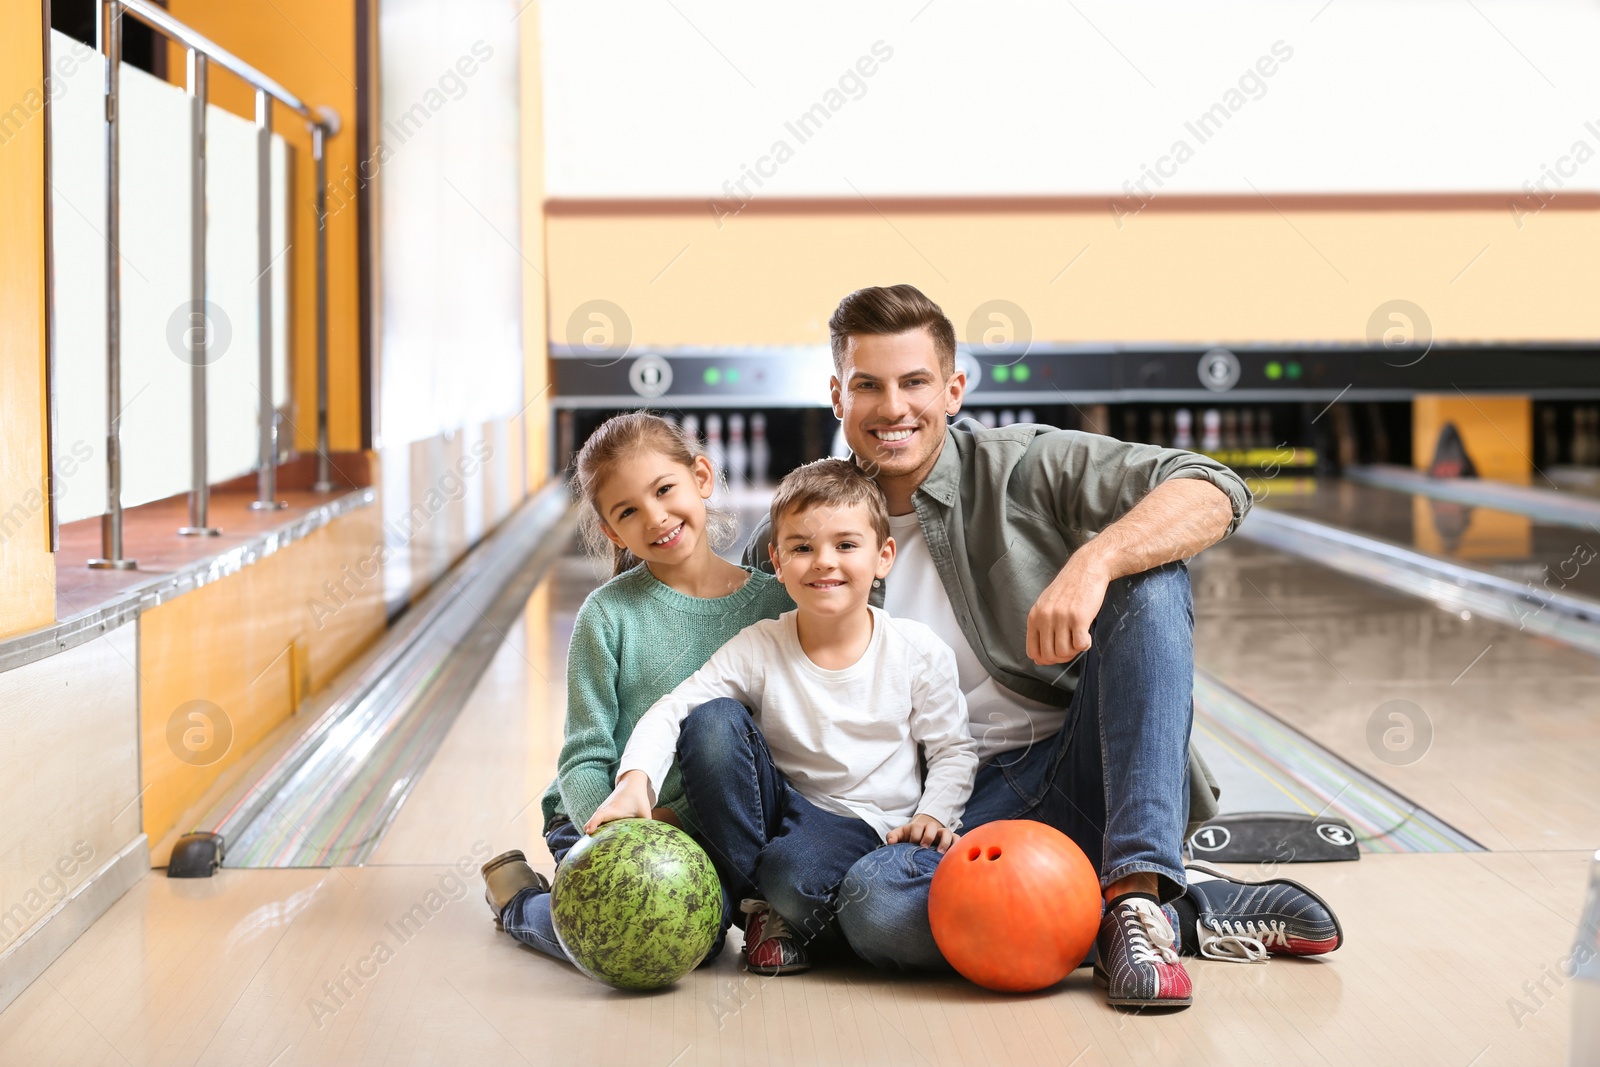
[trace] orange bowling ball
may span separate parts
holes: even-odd
[[[1085,958],[1097,935],[1102,912],[1102,897],[1096,871],[1081,849],[1061,831],[1028,819],[990,822],[966,834],[947,852],[932,878],[928,905],[931,930],[944,957],[959,973],[980,986],[1000,991],[1023,992],[1045,988],[1059,982]]]

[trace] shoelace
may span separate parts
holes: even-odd
[[[1211,919],[1206,923],[1223,935],[1253,939],[1265,946],[1275,944],[1287,948],[1289,944],[1285,923],[1281,920],[1237,920]]]
[[[1179,955],[1174,946],[1176,937],[1165,915],[1157,905],[1140,897],[1124,902],[1122,920],[1129,944],[1129,954],[1134,964],[1179,964]]]
[[[1201,957],[1231,962],[1254,963],[1264,963],[1268,961],[1269,953],[1264,943],[1257,938],[1245,935],[1221,932],[1217,928],[1225,924],[1219,920],[1207,920],[1197,925]]]
[[[788,938],[791,934],[783,917],[772,909],[765,901],[746,900],[741,902],[741,911],[748,915],[759,916],[761,924],[760,935],[750,948],[754,948],[769,940]]]

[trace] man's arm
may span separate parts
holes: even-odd
[[[1089,629],[1102,606],[1109,582],[1194,555],[1225,537],[1234,521],[1234,505],[1229,495],[1211,481],[1190,477],[1170,479],[1155,486],[1139,503],[1077,550],[1033,606],[1028,617],[1027,650],[1030,659],[1042,665],[1066,663],[1090,647]]]

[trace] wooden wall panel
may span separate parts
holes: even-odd
[[[0,161],[0,365],[0,637],[49,624],[54,620],[54,562],[49,550],[45,368],[45,137],[42,10],[38,0],[0,0]]]
[[[538,268],[525,264],[523,278],[524,412],[520,420],[525,442],[525,456],[518,466],[523,470],[527,492],[533,493],[548,479],[550,463],[550,409],[545,397],[550,380],[548,361],[548,297],[544,172],[543,105],[540,29],[541,7],[536,0],[519,14],[520,40],[521,120],[522,244],[525,259]]]
[[[382,543],[381,512],[376,506],[355,511],[238,573],[156,607],[142,615],[140,648],[142,767],[146,834],[158,841],[226,768],[243,758],[256,743],[295,711],[302,699],[322,686],[384,628],[381,570],[377,558]],[[175,715],[181,730],[205,730],[207,723],[189,718],[197,710],[215,720],[213,736],[196,735],[190,757],[185,759],[169,733]],[[221,713],[193,706],[193,701],[206,701]],[[222,745],[222,723],[232,738]]]

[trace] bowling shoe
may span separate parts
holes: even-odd
[[[1323,899],[1299,883],[1283,878],[1249,882],[1202,863],[1189,863],[1185,869],[1191,875],[1185,896],[1198,914],[1195,939],[1200,956],[1244,962],[1263,962],[1268,954],[1306,956],[1331,952],[1342,944],[1342,929],[1332,910]]]
[[[480,868],[486,884],[485,897],[498,927],[503,910],[515,896],[524,889],[533,888],[540,892],[549,892],[549,883],[545,876],[532,870],[521,850],[511,850],[496,856]]]
[[[1107,991],[1108,1002],[1115,1007],[1140,1008],[1181,1008],[1192,1004],[1192,983],[1179,957],[1176,913],[1144,897],[1129,896],[1108,908],[1102,918],[1096,945],[1094,981]]]
[[[758,974],[773,976],[801,973],[810,969],[811,965],[806,951],[780,914],[772,910],[767,901],[747,899],[741,901],[740,910],[746,915],[744,952],[747,969]]]

